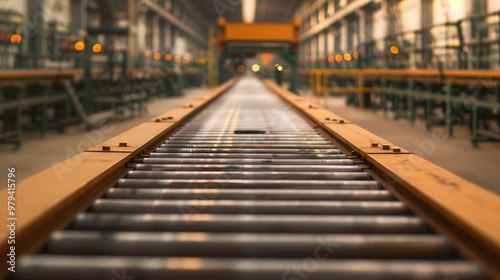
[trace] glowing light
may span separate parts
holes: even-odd
[[[183,64],[187,64],[190,63],[190,59],[188,57],[184,57],[183,60]]]
[[[358,59],[359,57],[359,53],[357,52],[353,52],[352,56],[354,59]]]
[[[390,47],[390,52],[395,55],[397,55],[399,52],[399,50],[397,46],[394,45]]]
[[[245,67],[242,65],[238,65],[237,67],[237,71],[241,73],[245,70]]]
[[[154,60],[159,61],[161,58],[161,54],[158,52],[157,51],[154,55]]]
[[[102,46],[99,44],[94,44],[92,48],[92,51],[95,53],[100,53],[102,50]]]
[[[254,64],[253,66],[252,64],[252,71],[257,73],[258,72],[260,71],[260,66],[258,64]]]
[[[328,62],[331,63],[333,63],[335,61],[333,56],[331,54],[328,58]]]
[[[166,54],[165,57],[166,62],[167,61],[171,61],[172,59],[172,55],[170,54]]]
[[[75,43],[74,48],[77,51],[83,51],[85,49],[85,45],[84,42],[80,41],[79,41]]]
[[[335,61],[339,63],[343,61],[341,60],[343,60],[342,55],[338,54],[335,56]]]
[[[150,51],[146,51],[145,54],[145,58],[150,58],[152,56],[152,52]]]
[[[16,44],[17,44],[21,43],[22,39],[22,36],[19,34],[12,34],[10,38],[11,43]]]
[[[206,65],[206,60],[202,58],[200,59],[199,59],[198,63],[201,67],[202,66]]]
[[[181,58],[181,57],[177,55],[177,57],[176,55],[174,59],[176,63],[180,63],[182,59]]]
[[[284,70],[283,66],[279,65],[277,68],[277,71],[282,72]]]
[[[345,59],[343,60],[349,61],[353,58],[352,57],[350,53],[345,53],[343,58]]]
[[[242,0],[242,12],[243,22],[248,24],[249,23],[253,23],[255,18],[256,8],[256,0]]]
[[[280,64],[275,64],[274,67],[276,67],[280,66]]]

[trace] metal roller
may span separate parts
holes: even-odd
[[[302,172],[274,171],[270,172],[256,171],[237,171],[227,170],[225,171],[199,171],[195,173],[187,171],[131,171],[127,174],[127,178],[142,179],[202,179],[219,178],[242,179],[253,179],[258,178],[262,180],[364,180],[371,179],[370,175],[364,172]]]
[[[159,148],[154,152],[149,155],[152,157],[177,158],[190,158],[188,157],[197,158],[233,158],[246,159],[250,158],[255,159],[334,159],[345,158],[345,155],[341,154],[291,154],[279,153],[281,154],[271,153],[262,154],[260,153],[218,153],[169,153],[167,150],[169,149]]]
[[[246,143],[248,144],[240,143],[241,144],[235,143],[225,143],[221,142],[218,144],[214,143],[210,144],[202,144],[204,143],[196,144],[188,144],[176,143],[178,144],[171,143],[161,145],[165,148],[258,148],[281,149],[331,149],[336,148],[332,145],[318,144],[306,144],[308,143],[300,144],[280,144]],[[160,151],[162,149],[157,149]]]
[[[305,171],[310,172],[359,172],[363,170],[355,165],[244,165],[240,164],[236,165],[206,164],[137,164],[134,170],[141,171],[223,171],[256,171],[261,172],[266,171],[270,172],[275,171],[284,172],[282,171],[293,172]]]
[[[104,213],[191,213],[210,214],[222,214],[226,213],[241,214],[279,214],[286,215],[290,214],[303,215],[313,215],[317,214],[330,215],[407,215],[410,213],[406,206],[401,202],[355,201],[276,201],[222,200],[179,200],[175,201],[167,200],[161,200],[99,199],[91,207],[92,211]]]
[[[433,280],[454,279],[459,275],[461,280],[475,280],[484,278],[484,271],[477,265],[470,262],[457,260],[453,261],[413,261],[391,260],[384,261],[368,260],[333,260],[329,261],[321,258],[315,259],[284,259],[280,260],[264,259],[242,259],[194,258],[128,257],[64,256],[48,256],[40,255],[24,261],[24,270],[20,270],[19,275],[20,279],[58,279],[67,280],[110,279],[114,276],[131,277],[138,279],[229,280],[252,280],[301,279],[330,280],[334,279],[353,280],[399,280],[403,279],[422,280]]]
[[[384,190],[313,190],[315,189],[301,190],[273,189],[177,189],[138,189],[112,188],[106,194],[106,198],[137,199],[173,199],[177,200],[196,199],[202,199],[243,200],[331,200],[354,201],[387,201],[395,199],[388,191]]]
[[[173,136],[169,137],[169,140],[181,140],[202,139],[206,139],[221,140],[225,141],[230,140],[247,139],[250,138],[246,135],[240,135],[236,134],[232,135],[225,135],[223,134],[215,136],[199,136],[195,134],[180,134],[177,136]],[[326,138],[319,136],[312,136],[308,137],[304,136],[298,136],[292,134],[288,135],[279,135],[281,136],[266,135],[252,136],[251,139],[254,140],[269,140],[273,141],[280,140],[289,140],[308,141],[312,141],[323,140]]]
[[[255,136],[258,138],[261,137],[283,137],[287,136],[296,137],[308,137],[321,138],[323,141],[325,138],[314,130],[315,129],[299,130],[295,131],[291,130],[280,130],[274,129],[262,130],[250,130],[256,133],[240,133],[236,130],[221,131],[214,129],[210,130],[200,131],[196,132],[196,131],[191,132],[182,130],[182,131],[174,134],[171,136],[192,136],[191,140],[201,137],[210,136],[225,137],[229,136],[232,137],[247,138]]]
[[[215,148],[210,149],[208,148],[167,148],[160,150],[170,153],[282,153],[295,154],[293,153],[302,154],[341,154],[340,150],[336,149],[267,149],[253,148],[255,149],[247,148],[237,148],[233,149]],[[159,147],[163,148],[163,144]]]
[[[195,144],[193,145],[200,144],[218,144],[222,143],[243,144],[255,144],[280,145],[284,144],[305,145],[311,146],[318,145],[331,145],[329,141],[324,140],[314,141],[309,141],[287,140],[274,141],[264,140],[233,140],[229,141],[215,140],[174,140],[176,139],[168,141],[169,144],[164,144],[164,146],[168,146],[172,144],[174,145],[179,144],[190,144],[188,145]]]
[[[282,233],[312,233],[393,234],[420,234],[429,232],[429,227],[421,218],[410,216],[328,216],[302,215],[260,215],[222,214],[224,215],[179,213],[175,214],[119,214],[85,213],[79,215],[75,220],[72,226],[73,230],[134,231],[204,232],[243,232]]]
[[[258,140],[283,140],[288,141],[292,140],[315,141],[327,141],[325,137],[313,130],[308,133],[288,132],[290,133],[284,132],[278,133],[274,130],[268,130],[275,132],[271,134],[264,131],[249,131],[248,133],[244,131],[240,131],[236,130],[227,132],[217,132],[212,130],[205,132],[184,132],[184,130],[180,130],[182,131],[173,134],[169,137],[167,141],[176,140],[185,140],[190,141],[198,139],[204,137],[215,140],[219,140],[222,138],[229,138],[237,140],[249,140],[253,141]]]
[[[136,179],[130,178],[124,179],[120,179],[116,186],[119,188],[207,188],[205,189],[220,188],[271,188],[300,189],[381,189],[380,184],[372,180],[331,180],[327,181],[297,180],[244,180],[230,179],[223,173],[219,179],[200,179],[196,180],[182,179]]]
[[[268,234],[170,233],[68,231],[55,233],[45,249],[48,254],[55,254],[70,255],[76,252],[81,255],[152,256],[165,256],[186,257],[190,256],[205,257],[215,256],[233,258],[301,258],[314,257],[314,253],[325,254],[330,250],[335,251],[327,258],[338,258],[361,259],[365,258],[380,259],[443,259],[452,256],[453,250],[450,242],[444,237],[433,235],[358,235],[278,234]]]
[[[198,127],[196,128],[188,126],[184,126],[184,128],[177,133],[179,134],[189,133],[204,134],[214,134],[218,133],[233,134],[238,134],[238,131],[259,131],[258,135],[265,134],[293,134],[298,135],[303,134],[318,133],[310,126],[304,126],[300,127],[296,126],[293,122],[290,122],[282,126],[289,126],[285,128],[273,128],[261,126],[241,127],[230,128],[224,129],[219,128],[222,124],[218,124],[210,127],[202,128]],[[200,114],[197,118],[199,119],[202,115]],[[246,134],[256,134],[254,133],[243,133]],[[206,122],[203,122],[203,125],[206,125]]]
[[[353,165],[354,161],[350,159],[346,159],[346,156],[342,154],[337,159],[250,159],[246,158],[238,159],[222,159],[204,158],[200,159],[186,158],[170,158],[157,156],[143,159],[143,164],[188,164],[186,165],[195,164],[221,164],[233,166],[236,165],[269,165],[273,166],[278,165],[327,165],[325,166],[334,165]]]

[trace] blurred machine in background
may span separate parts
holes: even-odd
[[[19,147],[23,130],[38,129],[44,134],[51,129],[63,131],[66,126],[84,122],[88,130],[98,123],[116,118],[122,119],[144,112],[146,102],[156,97],[181,95],[185,86],[199,86],[206,81],[207,36],[205,31],[206,21],[199,20],[199,14],[187,4],[180,1],[161,7],[154,1],[131,1],[129,6],[123,5],[123,1],[27,1],[8,1],[0,10],[0,114],[2,121],[0,128],[0,143],[13,143]],[[129,22],[136,24],[137,28],[129,28]],[[163,14],[164,9],[170,10],[173,14]]]
[[[392,111],[395,119],[408,118],[413,124],[417,118],[425,121],[428,128],[439,125],[446,126],[449,134],[453,134],[454,127],[465,125],[469,127],[472,142],[475,146],[480,141],[500,141],[500,113],[500,98],[498,90],[500,59],[499,35],[500,21],[500,2],[488,0],[468,0],[446,1],[435,0],[377,1],[336,1],[316,1],[312,4],[303,4],[295,14],[303,20],[300,50],[301,84],[312,88],[313,95],[347,94],[358,93],[349,99],[349,103],[374,110]]]

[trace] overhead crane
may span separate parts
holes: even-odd
[[[287,279],[392,279],[476,279],[499,278],[500,244],[500,199],[495,195],[362,128],[348,120],[269,81],[247,75],[234,78],[201,96],[19,183],[15,190],[16,202],[16,274],[4,275],[14,279],[110,279],[117,274],[141,279]],[[10,248],[2,235],[1,254],[8,255]],[[7,198],[7,189],[0,190],[2,200]],[[1,211],[0,218],[7,220],[6,211]]]
[[[222,65],[226,59],[237,56],[242,57],[253,56],[257,53],[263,52],[278,53],[289,63],[291,68],[290,85],[291,92],[297,92],[298,57],[297,50],[300,39],[300,31],[301,21],[297,19],[290,23],[252,23],[228,22],[223,18],[218,18],[218,25],[217,40],[219,53],[219,73],[223,72]],[[219,74],[219,82],[223,82],[223,76]]]

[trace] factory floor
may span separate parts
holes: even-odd
[[[477,149],[472,147],[466,127],[458,127],[454,137],[440,138],[438,142],[432,136],[432,132],[426,131],[424,123],[418,122],[414,125],[405,120],[394,121],[391,117],[385,117],[379,112],[375,112],[345,106],[345,97],[336,97],[330,99],[327,107],[333,112],[394,143],[419,154],[428,160],[449,170],[495,193],[500,194],[499,172],[500,168],[500,143],[480,143]],[[51,132],[42,137],[39,133],[33,132],[24,136],[24,141],[21,149],[17,152],[12,151],[12,146],[0,146],[0,170],[5,170],[9,167],[17,167],[17,180],[24,179],[53,165],[85,149],[81,143],[88,143],[89,139],[103,138],[100,142],[117,135],[159,114],[177,106],[206,92],[206,88],[187,89],[181,97],[158,99],[148,105],[148,112],[142,116],[113,123],[113,129],[107,129],[105,135],[86,133],[82,127],[76,126],[70,128],[63,134]],[[436,127],[439,131],[440,135],[445,135],[445,127]]]

